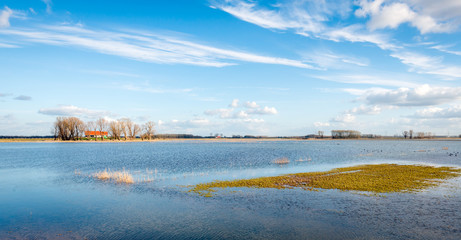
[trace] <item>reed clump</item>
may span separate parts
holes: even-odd
[[[129,172],[124,169],[121,171],[113,171],[105,169],[104,171],[101,171],[94,174],[94,177],[99,180],[108,181],[114,181],[118,183],[130,184],[134,183],[134,181],[133,177]]]
[[[336,189],[344,191],[352,191],[377,193],[410,192],[415,192],[436,186],[446,179],[457,177],[461,175],[461,169],[450,167],[439,167],[416,165],[378,164],[380,165],[362,165],[350,167],[339,168],[324,172],[315,172],[291,174],[279,176],[227,181],[217,181],[196,185],[189,191],[197,193],[203,196],[210,197],[217,188],[239,187],[258,188],[272,188],[281,189],[299,187],[307,190],[330,189]]]
[[[284,157],[276,159],[273,161],[273,163],[278,164],[288,164],[290,162],[288,158]]]

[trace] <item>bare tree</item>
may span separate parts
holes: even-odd
[[[84,122],[78,118],[76,117],[57,117],[55,122],[54,125],[54,130],[55,138],[58,138],[62,140],[78,140],[79,136],[81,136],[83,131],[84,131]]]
[[[154,135],[154,131],[155,123],[152,121],[148,121],[150,122],[145,123],[143,126],[144,135],[150,140],[153,136]]]
[[[407,138],[409,133],[407,132],[409,131],[403,131],[402,133],[405,139]]]
[[[76,118],[73,118],[75,130],[76,138],[78,141],[84,134],[84,133],[86,126],[85,122],[80,119],[75,117]]]
[[[54,124],[50,131],[51,133],[52,134],[53,134],[55,142],[57,140],[58,134],[58,129],[56,124]]]
[[[134,124],[131,130],[131,138],[134,138],[132,139],[136,138],[137,134],[140,134],[141,132],[141,128],[138,124]]]
[[[121,132],[124,136],[126,142],[128,135],[130,135],[132,125],[133,125],[132,121],[128,118],[123,118],[119,120],[118,121],[120,126]]]
[[[96,122],[96,124],[100,132],[102,142],[104,139],[104,137],[103,132],[107,130],[108,123],[106,119],[102,118],[99,118]]]
[[[416,134],[417,138],[423,139],[424,137],[425,139],[425,133],[423,132],[417,132]]]
[[[133,138],[133,127],[134,123],[129,118],[125,118],[123,119],[126,130],[125,131],[126,135],[125,136],[125,140],[127,137],[132,138]]]
[[[120,121],[111,121],[109,125],[109,129],[111,136],[115,139],[120,140],[121,135],[123,130],[122,129],[122,125]]]
[[[64,118],[62,117],[57,117],[55,122],[54,125],[57,138],[61,140],[68,140],[68,131],[67,124]]]
[[[324,136],[324,131],[318,131],[318,134],[319,138],[323,138]]]

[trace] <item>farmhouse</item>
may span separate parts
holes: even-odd
[[[108,132],[106,131],[85,131],[85,136],[88,137],[106,137],[108,136]]]

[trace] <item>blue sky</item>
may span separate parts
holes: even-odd
[[[112,120],[127,117],[138,123],[154,121],[158,133],[187,133],[205,135],[220,133],[228,136],[249,134],[274,136],[283,135],[300,135],[336,129],[352,129],[367,133],[394,135],[411,128],[416,132],[430,132],[440,135],[461,135],[461,4],[460,0],[344,1],[247,1],[243,0],[151,1],[62,1],[54,0],[0,1],[0,135],[48,135],[56,116],[76,116],[86,121],[102,117]]]

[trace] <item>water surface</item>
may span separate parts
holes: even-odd
[[[225,239],[246,238],[265,239],[269,238],[286,239],[461,239],[461,201],[460,178],[451,180],[439,187],[415,194],[389,194],[385,197],[371,197],[349,192],[330,190],[311,192],[298,189],[234,189],[222,190],[212,198],[204,198],[187,191],[187,185],[210,181],[278,175],[288,173],[329,170],[333,168],[368,163],[428,164],[461,167],[461,143],[454,141],[265,141],[231,142],[187,141],[182,142],[86,143],[0,143],[0,239],[52,239],[56,238],[73,239]],[[124,168],[130,171],[138,181],[149,179],[153,181],[124,185],[98,181],[89,176],[94,173],[105,169],[120,170]],[[281,166],[273,163],[274,159],[287,157],[291,163]]]

